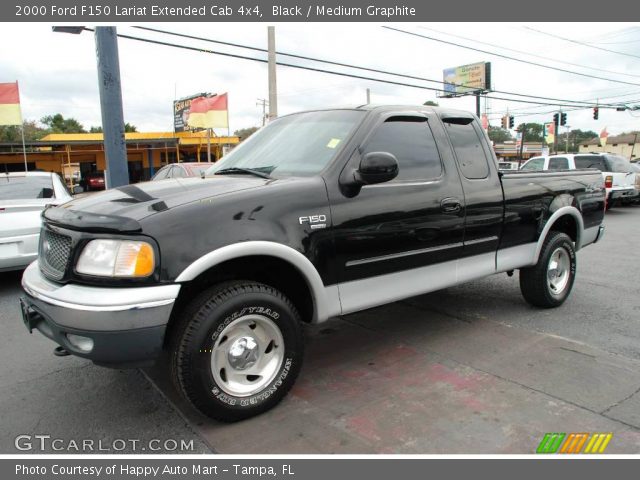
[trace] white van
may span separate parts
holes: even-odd
[[[521,170],[539,171],[544,170],[566,170],[596,168],[602,172],[606,190],[606,208],[608,209],[623,201],[631,201],[638,195],[638,191],[635,187],[640,174],[636,173],[628,160],[618,155],[611,154],[591,153],[587,154],[559,154],[548,156],[533,157],[521,166]]]

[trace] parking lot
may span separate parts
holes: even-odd
[[[178,398],[166,376],[166,361],[146,371],[101,369],[80,358],[53,356],[53,344],[38,333],[29,336],[21,321],[17,299],[20,294],[19,273],[0,274],[0,408],[3,420],[0,453],[16,453],[15,436],[45,434],[56,438],[105,440],[126,439],[193,440],[191,453],[533,453],[546,432],[613,432],[607,453],[640,453],[640,299],[637,282],[640,269],[640,206],[613,209],[606,215],[604,240],[578,253],[578,273],[572,296],[559,310],[537,310],[525,303],[520,294],[516,276],[500,275],[308,327],[305,365],[295,388],[279,407],[257,418],[227,426],[200,416]]]

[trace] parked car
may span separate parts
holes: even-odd
[[[637,163],[631,163],[631,166],[632,170],[635,174],[635,178],[634,187],[635,193],[633,201],[633,203],[637,203],[640,202],[640,165]]]
[[[499,161],[498,164],[498,170],[503,171],[514,171],[519,169],[519,163],[516,161]]]
[[[80,184],[85,191],[94,191],[105,190],[105,178],[103,172],[91,172],[83,175]]]
[[[605,154],[595,153],[591,154],[563,154],[535,157],[527,161],[520,169],[527,171],[554,170],[569,170],[589,168],[595,168],[601,171],[607,194],[607,209],[614,207],[618,203],[633,201],[638,192],[635,187],[636,176],[629,161],[623,157],[617,155],[605,153]]]
[[[147,365],[168,349],[172,377],[182,395],[204,414],[227,422],[262,413],[279,402],[294,384],[303,360],[302,323],[314,323],[498,273],[520,269],[520,290],[528,303],[543,308],[559,307],[569,296],[576,276],[576,252],[602,238],[605,192],[600,173],[594,170],[539,172],[523,171],[498,173],[496,158],[477,118],[468,112],[422,106],[365,107],[314,111],[281,116],[250,137],[207,171],[205,178],[180,178],[115,189],[45,210],[40,258],[23,273],[22,313],[28,330],[36,329],[74,355],[111,367]]]
[[[69,201],[72,197],[65,184],[57,174],[44,172],[21,172],[17,173],[0,173],[0,271],[23,269],[37,257],[39,236],[41,225],[41,219],[40,214],[46,205],[56,205]]]
[[[211,162],[186,162],[182,163],[175,163],[166,165],[158,170],[156,174],[152,177],[151,181],[162,180],[172,178],[180,178],[201,176],[201,174],[214,164]]]

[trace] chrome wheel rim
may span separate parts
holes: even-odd
[[[566,288],[569,282],[571,271],[571,263],[569,254],[566,249],[562,247],[558,247],[552,254],[549,261],[547,271],[547,281],[550,292],[555,295],[560,295]]]
[[[225,327],[215,341],[211,354],[211,372],[216,383],[225,393],[238,397],[246,397],[259,392],[272,382],[276,376],[283,362],[284,354],[284,341],[280,329],[270,318],[260,315],[247,315],[238,318]]]

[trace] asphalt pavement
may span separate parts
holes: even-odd
[[[89,439],[110,446],[122,439],[140,439],[140,449],[154,439],[171,441],[193,441],[190,453],[533,453],[546,432],[613,432],[607,453],[640,453],[640,298],[638,294],[640,207],[623,207],[607,212],[605,238],[578,254],[578,272],[572,295],[560,309],[540,310],[527,305],[520,295],[517,278],[502,274],[345,317],[307,328],[307,351],[304,368],[294,389],[279,407],[259,417],[231,425],[216,423],[196,413],[179,398],[167,378],[165,361],[146,371],[101,369],[80,358],[52,356],[53,344],[36,332],[30,336],[21,323],[18,306],[19,274],[0,274],[0,321],[4,334],[0,339],[0,453],[16,453],[16,436],[42,434],[66,440]]]

